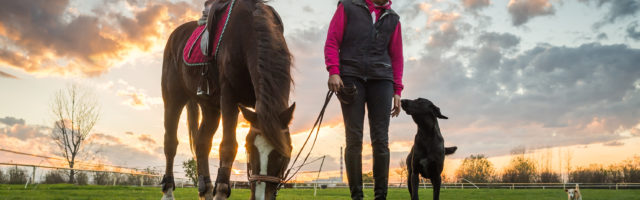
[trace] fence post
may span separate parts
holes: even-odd
[[[616,183],[616,190],[618,190],[618,183]]]
[[[33,166],[32,177],[31,176],[32,180],[32,181],[30,182],[35,183],[35,176],[36,168],[37,167]]]
[[[145,176],[140,176],[140,184],[141,182],[140,186],[143,187],[144,185],[144,178],[143,177]]]

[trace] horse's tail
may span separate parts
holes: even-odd
[[[445,155],[449,155],[455,153],[457,149],[457,146],[453,146],[455,147],[445,147]]]
[[[193,100],[188,102],[186,106],[187,114],[187,121],[189,136],[189,142],[192,154],[195,158],[195,144],[193,140],[193,139],[197,137],[199,125],[199,114],[200,116],[199,108],[198,104],[194,101]]]
[[[259,1],[253,14],[253,25],[256,36],[257,50],[257,66],[259,73],[258,82],[256,90],[256,109],[264,109],[257,112],[259,121],[267,122],[271,122],[275,120],[280,120],[280,113],[287,109],[292,80],[290,73],[290,69],[292,64],[292,57],[287,46],[283,33],[282,23],[274,9],[260,1]],[[289,157],[292,149],[290,138],[286,135],[281,133],[281,123],[263,123],[264,133],[268,134],[272,133],[276,135],[265,135],[278,152]]]

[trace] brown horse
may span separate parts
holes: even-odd
[[[272,199],[291,157],[291,140],[288,127],[292,117],[295,105],[289,106],[289,96],[292,83],[290,72],[292,59],[283,35],[281,20],[275,11],[261,0],[236,0],[223,37],[218,55],[209,65],[209,72],[206,74],[211,95],[208,99],[196,95],[196,90],[200,82],[201,67],[187,66],[182,60],[183,48],[190,35],[197,26],[197,22],[189,22],[178,27],[171,35],[165,48],[162,77],[162,91],[165,109],[164,121],[165,129],[164,148],[166,159],[166,171],[162,183],[163,199],[172,199],[175,186],[173,179],[173,168],[177,145],[177,128],[182,109],[186,106],[191,148],[196,157],[200,199],[227,199],[231,192],[229,181],[231,169],[237,152],[236,129],[240,106],[244,116],[251,124],[251,129],[247,139],[248,164],[247,168],[252,191],[252,199]],[[215,186],[211,182],[208,159],[213,137],[222,115],[223,135],[219,153],[220,161]],[[232,0],[217,0],[211,8],[208,21],[210,38],[214,37],[216,22],[226,12],[220,12]],[[202,121],[198,123],[202,111]]]

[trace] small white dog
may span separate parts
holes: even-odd
[[[565,193],[566,192],[568,196],[568,200],[582,200],[582,197],[579,189],[579,185],[577,183],[575,189],[565,189]]]

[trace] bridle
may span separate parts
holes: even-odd
[[[284,178],[280,176],[263,175],[257,174],[252,174],[253,170],[249,168],[247,172],[248,174],[248,179],[250,183],[257,182],[264,182],[276,184],[281,184],[284,180]],[[256,134],[264,133],[262,130],[252,125],[251,128],[251,132],[253,132]],[[288,132],[290,130],[286,129],[280,130],[283,134]],[[285,166],[286,168],[286,165],[282,165]]]
[[[247,170],[249,182],[265,182],[277,184],[273,196],[274,200],[277,196],[280,188],[294,177],[295,177],[300,170],[306,163],[311,153],[315,146],[319,133],[326,109],[330,101],[334,94],[332,91],[328,91],[326,95],[324,104],[310,132],[290,167],[286,169],[286,173],[282,177],[278,176],[261,175],[257,174],[252,174],[251,169]],[[302,162],[299,166],[295,166],[296,162],[302,153],[314,132],[316,132],[314,140],[312,142],[308,152],[305,156]],[[257,134],[264,132],[260,129],[259,129],[252,125],[250,130]],[[286,168],[288,165],[282,165]],[[286,128],[283,132],[288,130]],[[293,169],[295,172],[291,173]]]

